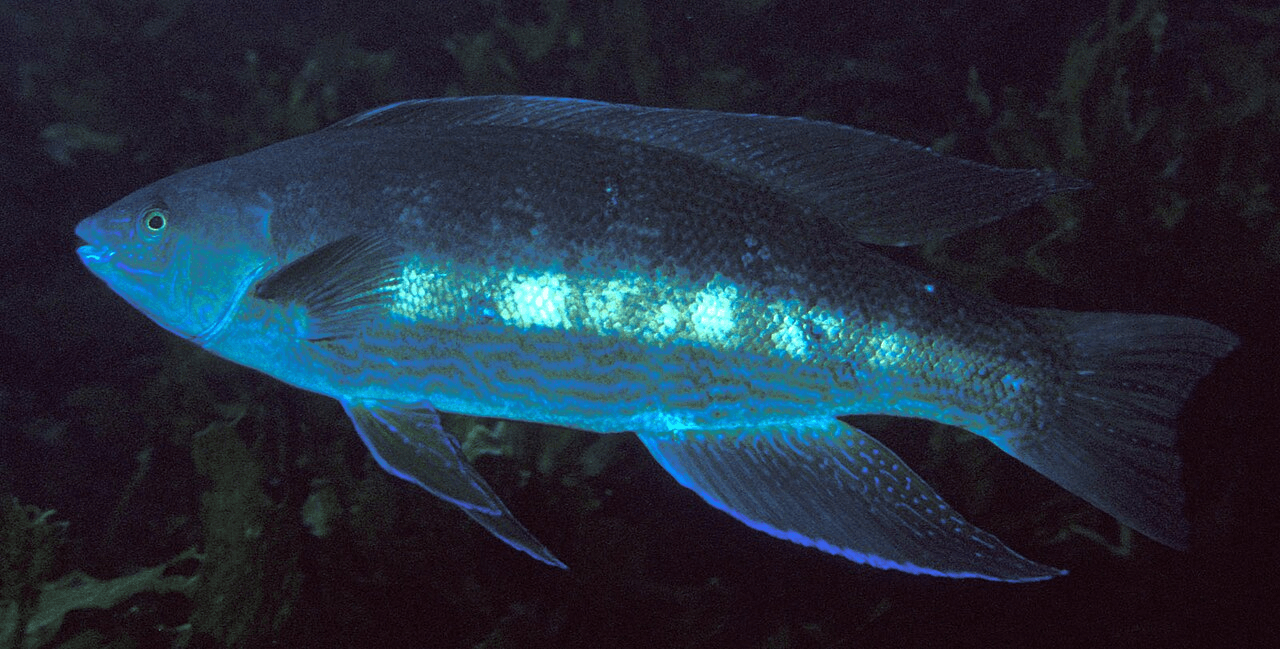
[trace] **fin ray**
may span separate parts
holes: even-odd
[[[281,267],[260,281],[255,289],[255,296],[265,300],[300,303],[308,312],[303,337],[314,342],[354,335],[364,324],[378,316],[398,282],[401,251],[399,246],[381,237],[350,235],[329,243]]]
[[[1181,482],[1181,462],[1177,448],[1176,416],[1197,382],[1239,342],[1233,334],[1201,320],[1175,316],[1067,312],[1042,309],[1037,316],[1065,333],[1073,372],[1058,418],[1041,431],[1013,436],[1008,449],[1015,457],[1135,530],[1172,548],[1186,549],[1190,526],[1183,512],[1185,498]]]
[[[965,521],[889,449],[862,431],[835,419],[808,424],[714,431],[685,431],[664,436],[642,435],[641,440],[669,473],[708,502],[752,527],[781,538],[876,567],[949,577],[973,577],[1012,582],[1044,580],[1064,572],[1030,561],[1004,546],[997,538]]]
[[[1007,216],[1054,193],[1084,188],[1088,184],[1047,171],[1005,169],[937,154],[926,147],[852,127],[802,118],[635,106],[576,99],[510,96],[486,96],[410,100],[379,108],[339,121],[331,129],[411,125],[444,130],[481,126],[536,129],[631,142],[694,156],[754,179],[829,218],[860,242],[886,245],[907,245],[938,239]]]
[[[389,473],[419,486],[436,496],[458,507],[504,542],[552,566],[566,568],[563,564],[519,522],[465,457],[456,439],[442,428],[438,414],[430,405],[394,406],[371,400],[341,402],[358,432],[380,466]]]

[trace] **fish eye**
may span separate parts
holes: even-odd
[[[163,207],[153,206],[143,211],[139,218],[139,230],[143,237],[152,240],[163,233],[167,225],[168,219],[167,212]]]

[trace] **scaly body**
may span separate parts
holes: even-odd
[[[427,394],[439,409],[467,414],[539,421],[602,432],[664,432],[675,429],[754,425],[847,414],[880,413],[923,417],[997,433],[990,419],[1032,415],[1021,393],[1054,389],[1040,380],[1052,371],[1052,347],[1014,309],[942,285],[836,234],[835,227],[740,177],[664,151],[597,146],[548,134],[497,132],[492,141],[438,140],[421,155],[431,163],[406,171],[378,158],[379,151],[403,156],[401,149],[343,137],[297,144],[326,154],[309,162],[306,180],[282,174],[272,192],[272,178],[305,154],[282,147],[235,170],[272,198],[272,242],[285,252],[352,235],[376,233],[402,245],[406,255],[386,316],[361,335],[317,347],[296,336],[302,311],[269,320],[250,308],[237,313],[234,326],[207,342],[208,348],[304,387],[331,395],[413,401]],[[460,176],[448,160],[490,160]],[[363,212],[398,215],[391,223],[358,217]],[[403,133],[378,132],[380,142],[405,142]],[[372,201],[359,187],[384,188]],[[237,351],[247,340],[260,348],[250,353]]]
[[[86,263],[155,321],[223,356],[342,402],[382,466],[456,504],[508,542],[550,563],[560,564],[509,515],[439,427],[435,410],[548,423],[600,432],[635,431],[670,472],[713,504],[761,530],[870,564],[932,574],[1026,580],[1057,574],[1022,558],[959,518],[884,446],[834,417],[870,413],[923,417],[970,429],[1147,533],[1177,545],[1184,533],[1170,420],[1189,387],[1235,341],[1222,330],[1189,319],[1032,311],[999,304],[931,280],[857,243],[906,244],[968,228],[1075,184],[1048,173],[1002,170],[944,158],[881,136],[818,122],[530,98],[479,98],[410,102],[360,115],[329,129],[177,175],[138,192],[80,227]],[[1127,454],[1096,420],[1109,416],[1131,436]],[[166,276],[163,292],[138,277]],[[1144,372],[1107,366],[1117,356]],[[1109,475],[1138,461],[1138,475]]]

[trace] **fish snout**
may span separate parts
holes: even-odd
[[[105,234],[95,218],[91,217],[81,221],[75,228],[76,235],[88,244],[77,247],[77,253],[83,263],[90,266],[104,262],[112,257],[112,251],[105,244]]]

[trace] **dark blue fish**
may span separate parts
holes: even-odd
[[[437,410],[554,424],[605,433],[633,430],[667,471],[710,503],[758,530],[870,565],[916,573],[1013,581],[1042,580],[1062,572],[1024,558],[958,515],[887,447],[836,417],[872,413],[926,418],[971,430],[1145,535],[1177,548],[1187,541],[1173,419],[1195,383],[1237,343],[1230,333],[1198,320],[1166,316],[1060,312],[1009,307],[927,278],[858,244],[907,245],[941,237],[987,222],[1080,183],[1044,171],[1000,169],[936,155],[927,149],[853,128],[801,119],[636,107],[566,99],[481,97],[405,102],[367,112],[318,132],[174,175],[131,194],[77,226],[82,261],[110,287],[165,328],[224,357],[341,402],[381,467],[451,502],[508,543],[551,565],[563,565],[514,518],[441,427]]]

